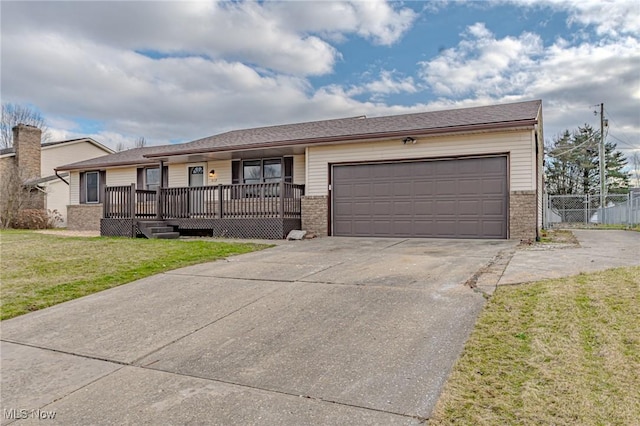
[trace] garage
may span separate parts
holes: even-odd
[[[508,209],[508,160],[506,155],[490,156],[412,161],[348,164],[332,164],[331,169],[331,225],[334,236],[408,237],[463,238],[507,239]]]

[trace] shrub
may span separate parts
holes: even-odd
[[[56,225],[63,222],[63,218],[61,213],[56,209],[52,210],[48,209],[47,212],[48,217],[47,226],[48,228],[52,228],[56,227]]]
[[[49,227],[49,216],[45,210],[39,209],[24,209],[17,212],[16,216],[12,219],[11,227],[17,229],[45,229]]]

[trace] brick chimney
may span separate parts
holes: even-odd
[[[16,163],[22,179],[32,179],[41,177],[41,130],[33,126],[23,124],[19,124],[13,128],[13,145],[15,149],[16,159]]]

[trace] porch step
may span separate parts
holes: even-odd
[[[176,239],[180,236],[179,232],[174,232],[174,228],[163,221],[138,221],[138,227],[144,236],[145,235],[149,239],[153,238],[162,239]]]
[[[180,236],[179,232],[161,232],[157,233],[153,233],[153,236],[150,238],[163,239],[176,239]]]

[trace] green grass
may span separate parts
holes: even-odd
[[[640,267],[631,267],[511,287],[500,287],[491,298],[480,317],[460,359],[454,368],[429,424],[492,425],[517,424],[592,425],[637,425],[640,418],[640,273]]]
[[[255,244],[214,242],[201,240],[157,240],[97,237],[93,238],[69,237],[41,234],[30,231],[1,231],[0,236],[1,273],[0,294],[0,320],[10,318],[110,288],[165,271],[261,249],[268,246]]]

